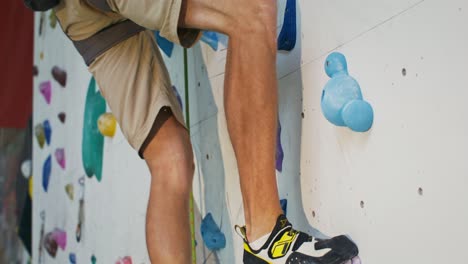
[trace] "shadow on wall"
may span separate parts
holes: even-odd
[[[226,246],[224,249],[214,252],[205,249],[201,258],[206,261],[202,263],[220,263],[221,259],[223,264],[234,263],[235,258],[234,253],[232,227],[226,203],[225,176],[225,172],[224,163],[220,146],[218,119],[218,111],[212,90],[212,87],[203,61],[195,61],[195,67],[202,65],[202,69],[194,69],[195,77],[196,82],[189,87],[192,91],[196,91],[196,96],[191,97],[191,105],[197,107],[191,107],[191,112],[198,116],[209,116],[199,121],[196,125],[191,124],[191,137],[194,150],[197,160],[199,173],[203,178],[204,191],[200,189],[200,193],[204,196],[204,201],[200,204],[205,207],[196,210],[204,215],[195,215],[196,219],[200,221],[207,213],[211,212],[215,221],[220,227],[226,238]],[[192,48],[193,56],[196,60],[203,58],[200,45],[197,45]],[[197,241],[199,247],[204,241]],[[196,228],[200,229],[200,224],[196,223]]]
[[[325,238],[326,236],[309,224],[303,206],[301,186],[301,170],[300,166],[301,160],[301,156],[302,120],[305,114],[303,104],[303,85],[301,69],[302,36],[301,19],[301,10],[299,5],[297,8],[297,40],[295,49],[290,52],[280,52],[279,56],[289,56],[295,62],[287,66],[291,69],[299,69],[294,72],[287,74],[279,80],[279,120],[282,129],[281,134],[281,138],[284,154],[283,168],[282,172],[277,172],[277,177],[280,199],[287,199],[287,217],[293,224],[295,228],[308,233],[316,237]],[[315,99],[320,101],[320,98]],[[286,57],[286,60],[290,59]]]
[[[191,94],[197,94],[191,98],[191,113],[199,118],[196,124],[191,124],[192,141],[198,164],[198,169],[203,181],[204,189],[199,191],[203,197],[202,208],[196,210],[196,218],[199,222],[208,212],[212,213],[215,221],[221,228],[226,237],[226,248],[215,253],[205,250],[203,252],[204,256],[196,256],[206,261],[202,263],[234,263],[233,232],[226,203],[225,174],[224,162],[220,146],[218,119],[218,111],[215,101],[210,80],[206,72],[200,45],[196,45],[192,50],[195,59],[194,68],[189,70],[196,75],[195,82],[190,85]],[[277,178],[280,194],[280,199],[288,199],[287,216],[296,228],[309,233],[317,237],[327,237],[311,226],[307,219],[302,202],[300,165],[302,121],[304,114],[303,109],[303,84],[301,70],[301,55],[302,41],[301,36],[302,32],[300,23],[297,23],[297,41],[295,49],[289,53],[280,52],[279,56],[286,60],[295,60],[287,63],[288,69],[297,70],[287,74],[279,80],[279,121],[282,127],[281,140],[284,153],[284,158],[282,166],[282,172],[277,172]],[[300,6],[297,10],[297,21],[301,21]],[[197,241],[199,246],[202,241]],[[198,221],[196,228],[200,226]]]

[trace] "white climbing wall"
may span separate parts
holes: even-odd
[[[468,241],[468,196],[465,190],[467,185],[468,127],[467,110],[464,103],[468,90],[462,78],[467,68],[464,64],[468,59],[468,1],[412,0],[380,0],[340,1],[298,0],[298,43],[294,51],[278,55],[281,137],[285,157],[282,173],[278,173],[281,199],[288,199],[288,216],[296,225],[304,230],[318,229],[326,235],[349,234],[359,244],[363,263],[465,263],[464,251]],[[223,66],[226,50],[214,53],[205,45],[192,49],[193,77],[191,99],[196,102],[192,109],[192,133],[200,164],[206,166],[199,179],[205,182],[205,189],[201,192],[202,212],[212,211],[218,223],[222,221],[224,231],[232,236],[232,225],[243,222],[243,217],[236,168],[226,129],[223,110]],[[344,53],[348,60],[350,74],[360,82],[364,96],[374,107],[375,121],[373,129],[366,134],[357,134],[347,129],[334,127],[324,119],[320,109],[321,92],[328,79],[323,69],[326,56],[334,50]],[[218,254],[223,263],[241,263],[241,242],[234,232],[232,244]],[[208,182],[211,189],[206,188],[206,180],[219,182],[214,186]],[[280,10],[284,9],[285,1],[280,1]],[[280,29],[282,20],[280,13],[278,20]],[[217,197],[225,197],[225,201],[221,202]],[[231,260],[232,250],[236,258]]]
[[[283,170],[278,175],[281,199],[288,199],[287,217],[299,228],[317,234],[319,229],[325,235],[348,234],[359,244],[363,263],[385,264],[397,262],[407,264],[465,263],[465,251],[468,241],[468,195],[465,189],[468,183],[468,125],[466,101],[468,90],[464,76],[468,59],[468,1],[459,0],[298,0],[298,43],[292,52],[278,54],[281,137],[284,154]],[[53,260],[44,250],[44,263],[68,263],[68,253],[76,253],[78,263],[90,263],[91,255],[95,255],[98,263],[114,263],[120,257],[131,256],[134,263],[149,263],[145,245],[144,226],[148,192],[149,174],[143,163],[118,132],[114,139],[105,139],[103,178],[99,184],[94,178],[85,180],[85,225],[81,243],[75,241],[75,230],[78,218],[79,179],[84,173],[81,163],[81,143],[85,94],[91,77],[79,56],[59,28],[51,29],[47,13],[42,36],[38,34],[40,14],[36,16],[35,61],[40,73],[34,80],[34,125],[49,118],[53,129],[51,145],[42,149],[34,142],[33,263],[38,263],[41,222],[40,211],[46,211],[45,233],[57,227],[68,231],[67,248],[59,251]],[[242,263],[242,242],[233,230],[233,225],[244,223],[237,168],[227,132],[223,106],[223,88],[226,39],[222,39],[220,50],[214,53],[204,42],[189,50],[188,56],[191,137],[197,158],[194,191],[197,235],[201,218],[210,211],[226,236],[227,248],[215,253],[203,248],[201,237],[197,238],[197,263]],[[350,73],[361,85],[364,98],[371,103],[375,112],[375,122],[371,132],[360,134],[333,126],[325,120],[320,109],[320,98],[323,87],[328,80],[323,68],[325,57],[335,49],[347,56]],[[38,88],[40,82],[51,79],[50,70],[55,64],[68,71],[68,85],[63,89],[53,80],[52,105],[47,105]],[[41,187],[42,164],[59,147],[65,147],[68,167],[63,171],[54,160],[48,194]],[[170,59],[166,57],[173,82],[183,97],[183,54],[181,48],[176,47]],[[69,183],[75,184],[75,200],[67,199],[64,186]],[[286,0],[279,0],[278,25],[280,30]],[[66,123],[62,125],[56,116],[61,110],[67,113]]]

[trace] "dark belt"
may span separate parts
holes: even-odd
[[[121,22],[114,24],[100,31],[94,35],[86,39],[78,41],[73,41],[74,45],[85,61],[86,65],[89,66],[96,58],[104,53],[111,48],[119,43],[146,29],[138,25],[130,20],[126,20]]]

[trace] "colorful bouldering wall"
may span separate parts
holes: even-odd
[[[461,263],[465,260],[464,249],[467,244],[468,196],[464,190],[467,185],[468,123],[464,101],[468,94],[460,77],[464,75],[464,62],[468,60],[468,37],[462,29],[468,22],[468,2],[461,0],[388,0],[370,1],[280,0],[278,14],[278,71],[280,103],[278,118],[280,125],[277,153],[277,176],[283,208],[296,227],[320,236],[348,234],[360,245],[362,262],[385,264],[397,261],[401,263]],[[37,128],[34,144],[34,194],[33,263],[127,263],[129,258],[135,263],[149,263],[145,245],[145,215],[148,195],[149,173],[144,163],[130,147],[117,126],[113,137],[102,137],[102,177],[85,170],[82,160],[86,97],[91,78],[78,54],[59,28],[52,28],[49,22],[51,15],[37,13],[34,62],[39,72],[34,79],[34,124]],[[242,263],[242,241],[234,232],[233,225],[244,223],[237,168],[227,132],[223,103],[223,87],[227,37],[208,32],[200,43],[188,51],[188,95],[185,94],[184,53],[180,47],[166,44],[164,57],[183,106],[189,105],[191,138],[196,159],[196,173],[193,187],[197,263]],[[359,83],[360,92],[351,99],[368,102],[363,111],[373,114],[357,121],[359,131],[353,123],[331,122],[322,104],[324,89],[331,80],[326,71],[326,59],[333,52],[340,52],[346,57],[349,75]],[[44,238],[48,235],[55,257],[48,253]],[[350,99],[335,98],[343,109]],[[47,175],[47,193],[43,187],[43,175]],[[99,135],[98,123],[91,128]]]

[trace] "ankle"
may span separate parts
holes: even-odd
[[[246,237],[249,242],[252,242],[272,232],[275,226],[278,216],[283,212],[281,211],[274,213],[253,219],[251,219],[251,222],[246,224]]]

